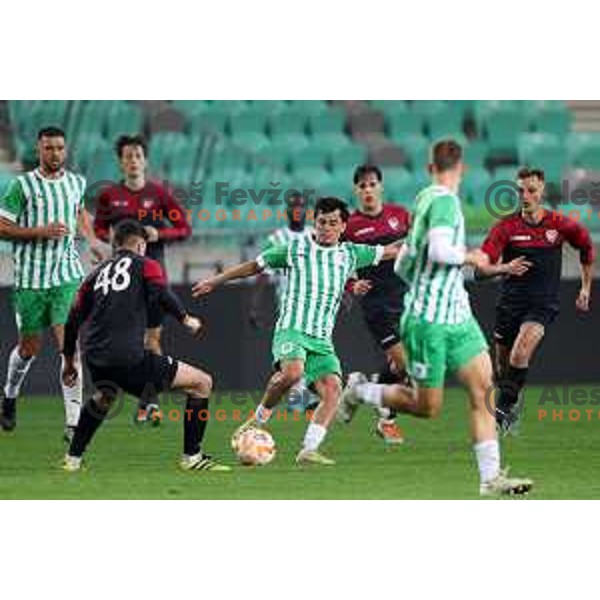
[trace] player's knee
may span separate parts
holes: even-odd
[[[321,388],[321,393],[323,401],[328,402],[337,403],[340,397],[341,393],[341,385],[340,381],[338,377],[327,377],[322,381]]]
[[[211,375],[203,372],[204,373],[199,373],[198,383],[196,387],[202,395],[202,397],[206,398],[212,393],[213,385],[213,379]]]
[[[527,368],[529,364],[530,354],[527,348],[521,347],[515,347],[511,353],[510,360],[510,364],[515,367],[520,368]]]
[[[281,371],[282,383],[287,386],[292,386],[298,383],[302,378],[304,374],[304,370],[303,365],[299,364],[291,364],[285,366]]]
[[[31,339],[29,340],[24,340],[20,341],[18,351],[20,357],[27,360],[28,359],[35,357],[39,354],[41,347],[41,340],[36,340]]]
[[[435,419],[439,417],[441,412],[441,406],[437,403],[428,402],[421,405],[421,416],[426,419]]]

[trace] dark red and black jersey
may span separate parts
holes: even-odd
[[[410,212],[400,205],[384,204],[381,212],[375,216],[367,215],[357,210],[350,216],[344,238],[353,243],[373,245],[386,245],[404,239],[408,232],[411,221]],[[364,300],[378,296],[386,296],[401,299],[404,290],[403,283],[394,272],[393,261],[382,261],[379,265],[360,269],[357,274],[359,278],[371,280],[374,288],[365,296]]]
[[[95,234],[104,241],[108,241],[110,228],[115,226],[119,221],[128,218],[140,221],[144,225],[155,227],[159,233],[159,241],[147,244],[147,256],[162,263],[164,259],[164,243],[172,241],[183,240],[191,236],[192,231],[182,208],[167,188],[158,182],[148,181],[142,189],[135,191],[127,187],[124,182],[113,185],[102,191],[96,201],[96,213],[94,223]]]
[[[567,243],[579,251],[581,264],[591,264],[594,260],[594,247],[587,229],[577,222],[554,211],[546,211],[541,221],[536,224],[527,223],[520,214],[505,218],[492,228],[481,248],[490,258],[493,264],[501,260],[506,263],[520,256],[524,257],[533,264],[523,276],[508,276],[502,282],[499,304],[520,307],[524,305],[558,307],[559,301],[559,290],[562,266],[562,244]]]
[[[73,357],[80,328],[87,320],[88,324],[83,350],[88,360],[97,366],[124,366],[136,364],[142,360],[144,355],[144,337],[147,324],[148,304],[157,303],[181,322],[185,318],[186,312],[181,303],[168,286],[163,269],[157,261],[139,255],[128,250],[120,250],[114,256],[100,264],[82,283],[70,312],[65,329],[64,354]]]

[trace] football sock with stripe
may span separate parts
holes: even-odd
[[[16,346],[12,351],[9,357],[5,388],[4,389],[5,396],[12,399],[17,398],[19,395],[22,384],[35,358],[36,357],[22,358],[19,353],[18,346]]]
[[[191,396],[187,396],[184,418],[184,455],[189,456],[194,456],[200,452],[201,446],[205,433],[208,421],[208,398],[199,398]]]
[[[100,406],[92,397],[85,404],[81,412],[68,453],[72,457],[81,457],[89,444],[94,435],[106,417],[109,408]]]

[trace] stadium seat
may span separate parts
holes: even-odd
[[[330,153],[330,155],[346,147],[352,146],[353,144],[352,140],[344,133],[323,133],[312,137],[311,143],[320,147]]]
[[[488,171],[484,169],[480,168],[478,169],[471,169],[467,171],[462,187],[463,192],[462,193],[464,198],[475,205],[483,205],[488,190],[493,180]]]
[[[407,110],[386,114],[386,129],[389,136],[396,142],[400,140],[403,136],[413,134],[423,134],[424,125],[423,118]]]
[[[447,102],[442,100],[415,100],[409,103],[409,109],[413,114],[418,116],[425,120],[426,120],[433,115],[449,110],[449,106]]]
[[[488,148],[484,140],[472,140],[464,145],[465,152],[464,153],[465,162],[469,168],[483,168],[485,164]]]
[[[261,153],[269,151],[271,145],[271,141],[263,132],[247,131],[245,132],[240,132],[232,136],[230,140],[233,145],[246,149],[248,152]]]
[[[428,140],[423,135],[417,134],[406,134],[396,140],[397,145],[401,147],[408,159],[413,170],[421,168],[429,162],[429,149],[430,145]]]
[[[121,134],[140,134],[143,129],[143,117],[140,107],[127,103],[129,104],[122,104],[114,105],[107,111],[106,134],[109,140],[114,142]]]
[[[330,172],[320,167],[306,167],[294,171],[292,175],[294,183],[304,189],[315,189],[315,197],[330,193],[331,185],[333,179]]]
[[[558,182],[562,178],[562,173],[566,167],[568,162],[568,149],[560,142],[563,139],[554,134],[545,133],[523,134],[519,140],[519,163],[542,168],[546,173],[546,177],[548,181]]]
[[[401,168],[386,168],[384,174],[384,181],[385,197],[387,201],[406,204],[413,198],[416,190],[416,184],[412,175],[408,170]]]
[[[329,107],[326,101],[320,100],[288,100],[289,110],[297,111],[307,115],[317,115],[328,111]]]
[[[229,125],[230,134],[234,137],[238,134],[251,132],[256,133],[266,134],[267,124],[267,114],[261,110],[251,109],[241,113],[234,118],[230,120]]]
[[[330,110],[330,111],[316,115],[309,116],[309,131],[314,135],[343,133],[346,120],[346,114],[340,110]]]
[[[251,100],[247,102],[247,110],[255,112],[261,112],[265,115],[275,115],[287,111],[289,108],[289,103],[284,100]]]
[[[429,137],[432,141],[435,140],[448,137],[464,137],[463,130],[464,113],[460,107],[450,102],[438,107],[436,111],[425,116],[425,125]]]
[[[306,113],[296,110],[289,110],[269,117],[269,130],[271,137],[286,136],[290,134],[305,134],[307,130],[308,115]]]
[[[572,115],[568,110],[544,109],[532,114],[532,121],[534,129],[539,132],[551,133],[560,136],[565,136],[570,132],[572,121]]]
[[[527,114],[522,111],[507,108],[490,112],[483,116],[482,122],[487,135],[488,146],[490,153],[511,151],[512,152],[516,151],[518,138],[523,132],[527,131],[528,121]]]
[[[312,144],[308,146],[299,148],[292,148],[289,153],[292,169],[293,170],[308,167],[310,168],[321,167],[327,164],[329,156],[329,152],[318,145]]]
[[[353,168],[367,161],[367,150],[365,146],[355,143],[350,145],[346,145],[334,151],[330,152],[329,163],[332,169],[336,170],[345,167],[349,167]]]
[[[108,141],[99,133],[87,133],[81,135],[73,145],[70,155],[71,162],[75,169],[85,173],[91,166],[95,156],[101,151],[102,156],[102,160],[108,160],[109,153],[113,162],[117,162],[117,158],[112,149]]]
[[[408,112],[407,102],[403,100],[372,100],[368,102],[372,109],[382,111],[387,118],[387,115],[398,113]]]
[[[308,140],[306,136],[301,134],[291,134],[288,136],[274,139],[268,148],[262,153],[275,163],[281,165],[288,165],[293,154],[309,146]]]
[[[217,133],[223,134],[227,132],[230,118],[230,113],[226,110],[220,107],[214,107],[209,110],[201,111],[189,116],[187,123],[187,128],[190,134],[194,135],[203,131],[213,131]]]

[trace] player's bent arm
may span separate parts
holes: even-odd
[[[67,234],[69,230],[62,224],[58,223],[54,223],[45,227],[23,227],[5,217],[0,217],[0,238],[12,240],[29,241],[33,241],[45,239],[57,239]]]
[[[256,260],[248,261],[227,269],[223,273],[214,276],[205,280],[199,281],[192,287],[192,295],[196,297],[210,293],[216,288],[224,284],[229,281],[250,277],[255,275],[262,271],[266,265],[261,261],[260,257]]]
[[[87,242],[91,252],[98,261],[104,260],[106,258],[105,253],[98,238],[97,237],[93,227],[90,213],[84,207],[79,211],[77,221],[78,231]]]

